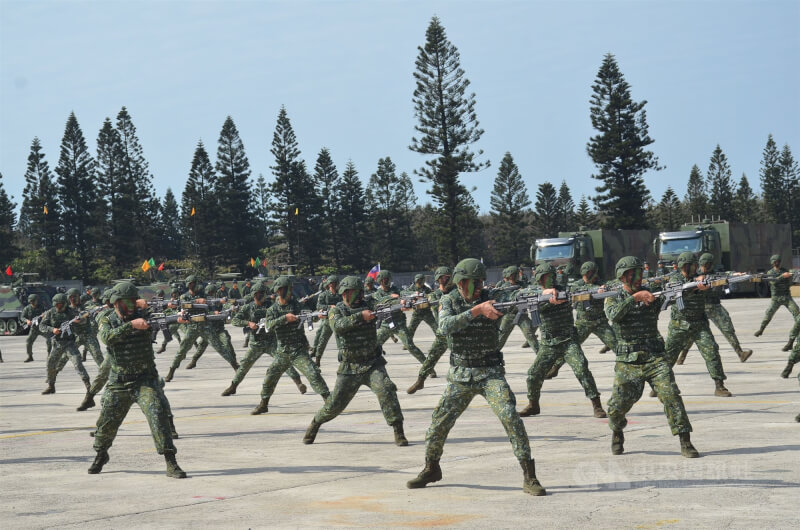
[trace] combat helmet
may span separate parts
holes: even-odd
[[[697,263],[697,259],[693,252],[685,251],[687,252],[682,252],[679,256],[677,260],[677,265],[679,269],[685,265],[690,264]]]
[[[111,295],[113,290],[112,288],[107,288],[109,289],[104,290],[102,294],[101,301],[105,304],[110,302]]]
[[[477,259],[473,258],[467,258],[460,261],[455,267],[453,273],[453,280],[457,285],[461,280],[468,279],[472,279],[485,280],[486,276],[486,270],[484,264]]]
[[[137,299],[139,295],[138,290],[135,285],[129,282],[121,282],[114,286],[111,293],[110,300],[112,304],[121,299]]]
[[[293,283],[291,277],[285,275],[280,276],[273,282],[272,287],[275,292],[279,289],[286,287],[291,289]]]
[[[615,277],[619,279],[628,271],[632,269],[643,268],[643,264],[642,260],[634,256],[627,256],[620,259],[617,263],[615,269]]]
[[[352,290],[356,290],[360,292],[364,289],[361,281],[358,277],[354,276],[347,276],[339,282],[338,290],[338,294],[342,295],[345,291]]]
[[[58,304],[62,304],[66,305],[68,303],[66,294],[62,293],[57,293],[59,294],[54,295],[52,299],[52,302],[54,307]]]
[[[434,278],[437,282],[442,276],[452,276],[452,272],[450,268],[446,266],[439,266],[435,271]]]
[[[420,282],[424,283],[425,281],[425,275],[423,274],[416,274],[414,278],[414,283]]]
[[[534,281],[538,284],[543,277],[548,274],[556,275],[556,271],[553,266],[547,263],[543,263],[536,266],[534,273]]]
[[[699,266],[703,266],[710,263],[713,263],[714,259],[714,256],[710,253],[703,253],[700,257],[698,261]]]
[[[70,288],[66,293],[66,294],[68,298],[74,296],[79,296],[81,295],[80,291],[76,288]]]
[[[93,287],[90,293],[92,297],[98,297],[101,295],[101,291],[100,288],[97,287]]]
[[[251,294],[259,293],[267,293],[268,289],[268,288],[264,282],[260,281],[257,281],[251,288]]]
[[[584,263],[583,263],[580,269],[580,273],[582,277],[583,276],[591,272],[591,271],[595,271],[597,270],[597,266],[595,262],[593,261],[588,261]]]
[[[505,268],[502,272],[503,278],[513,277],[517,275],[519,273],[519,269],[516,265],[512,265]]]
[[[392,279],[392,275],[390,271],[388,270],[382,270],[377,274],[376,281],[380,284],[384,279],[388,279],[390,282]]]
[[[30,294],[28,297],[28,302],[30,303],[37,302],[38,300],[38,296],[35,294]]]
[[[775,262],[781,262],[781,256],[777,254],[770,256],[770,262],[771,264]]]
[[[326,282],[328,286],[332,284],[338,284],[340,280],[339,276],[334,274],[332,274],[327,277]]]

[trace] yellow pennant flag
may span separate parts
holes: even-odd
[[[194,216],[196,212],[195,213],[195,209],[193,206],[190,214],[190,216]]]
[[[142,272],[147,272],[151,267],[151,266],[148,260],[145,260],[141,267],[141,269],[144,271]]]
[[[296,217],[299,213],[299,208],[296,208],[295,213]]]
[[[43,207],[43,211],[46,216],[49,213],[48,210],[47,206],[45,204]]]

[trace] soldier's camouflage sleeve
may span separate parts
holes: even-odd
[[[55,310],[53,309],[46,311],[40,322],[39,328],[42,333],[48,334],[52,334],[54,328],[51,324],[52,312]]]
[[[106,315],[101,321],[99,325],[99,335],[102,342],[108,346],[112,346],[125,340],[125,338],[135,330],[131,322],[126,322],[118,327],[112,327],[109,320],[108,315]]]
[[[331,309],[329,316],[330,324],[333,330],[337,335],[350,330],[361,324],[364,320],[361,310],[348,316],[343,315],[338,308],[335,307]],[[367,306],[362,309],[369,309]]]
[[[631,296],[621,300],[615,297],[610,297],[605,300],[604,310],[607,317],[611,322],[616,322],[624,317],[636,303],[635,299]]]
[[[250,303],[248,303],[241,308],[235,315],[232,319],[231,324],[236,327],[247,327],[251,321],[252,307]]]
[[[452,300],[449,295],[442,297],[439,315],[439,332],[443,335],[449,335],[467,328],[474,318],[471,312],[471,308],[461,313],[457,313],[453,307]]]
[[[268,334],[276,328],[289,324],[286,318],[286,314],[282,314],[280,310],[280,303],[278,301],[268,309],[265,316],[266,320],[265,329]]]
[[[20,316],[21,320],[29,320],[32,318],[31,316],[33,312],[33,308],[31,305],[27,305],[23,310]]]

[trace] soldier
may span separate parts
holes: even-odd
[[[229,298],[234,300],[238,300],[242,298],[243,298],[243,296],[240,291],[238,287],[238,282],[234,280],[231,288],[228,295]]]
[[[454,284],[451,282],[452,272],[449,267],[443,266],[436,269],[434,277],[438,285],[437,289],[428,295],[431,305],[434,309],[433,314],[436,319],[435,336],[433,343],[419,371],[417,380],[412,386],[407,389],[407,394],[413,394],[417,391],[424,388],[424,382],[426,378],[430,376],[439,360],[448,347],[447,342],[447,337],[440,333],[438,326],[438,317],[439,313],[438,309],[442,297],[454,289]]]
[[[85,349],[91,353],[92,357],[99,367],[103,361],[103,355],[97,337],[97,331],[92,320],[88,320],[86,326],[79,326],[75,328],[76,342],[77,347],[83,345]],[[78,289],[72,288],[67,291],[67,297],[71,308],[78,314],[86,311],[80,301],[80,293]],[[68,359],[63,357],[59,364],[59,372],[63,367]],[[86,359],[85,352],[82,360]]]
[[[571,306],[566,299],[558,300],[557,296],[560,289],[555,285],[555,270],[550,264],[541,264],[536,267],[534,281],[540,288],[531,288],[520,291],[520,295],[527,294],[538,294],[550,296],[550,300],[539,307],[541,319],[540,331],[541,335],[540,351],[528,372],[527,382],[529,403],[519,414],[524,417],[540,414],[539,399],[545,376],[555,363],[563,358],[569,364],[592,404],[594,417],[605,418],[606,414],[602,407],[598,391],[587,361],[579,343]]]
[[[268,412],[268,404],[280,377],[286,372],[289,367],[293,366],[307,377],[312,388],[326,400],[330,393],[317,365],[311,359],[308,352],[308,342],[303,327],[297,325],[297,316],[302,310],[300,304],[293,298],[292,281],[289,276],[281,276],[273,283],[273,289],[277,296],[276,302],[266,310],[265,332],[274,332],[277,339],[277,348],[275,349],[274,360],[268,369],[264,380],[260,402],[251,414],[256,415]],[[252,321],[247,324],[252,330]],[[338,277],[336,283],[338,287]]]
[[[22,319],[29,330],[29,333],[26,342],[27,358],[24,362],[30,362],[34,360],[32,350],[33,344],[37,337],[41,336],[45,337],[48,356],[50,354],[52,347],[51,337],[40,332],[38,322],[34,324],[34,320],[42,320],[37,318],[45,312],[44,307],[39,304],[38,295],[32,294],[28,296],[28,304],[23,310],[20,318]]]
[[[640,259],[630,256],[619,260],[616,266],[616,276],[622,283],[620,295],[605,300],[605,313],[612,323],[616,339],[616,353],[615,378],[611,397],[608,404],[609,427],[612,431],[612,454],[621,455],[624,451],[624,429],[627,424],[626,414],[641,397],[646,381],[654,388],[664,407],[664,411],[673,435],[679,435],[682,455],[687,458],[697,458],[699,454],[690,441],[691,426],[670,364],[665,357],[665,345],[657,326],[663,300],[655,297],[646,287],[642,287],[643,265]]]
[[[337,380],[331,396],[313,418],[303,438],[303,443],[310,444],[314,442],[321,425],[335,418],[345,409],[362,385],[368,386],[376,396],[386,421],[393,428],[396,446],[407,446],[408,442],[404,435],[403,416],[397,396],[395,386],[385,368],[386,363],[380,344],[377,339],[377,331],[373,321],[375,304],[374,300],[364,300],[362,282],[356,276],[347,276],[340,282],[339,293],[343,300],[330,310],[328,324],[332,327],[336,337],[340,363],[337,372]]]
[[[111,362],[109,357],[105,356],[103,362],[99,368],[98,374],[92,382],[81,404],[77,407],[76,411],[83,411],[95,406],[94,398],[105,386],[107,382],[111,367]],[[114,310],[114,308],[110,301],[112,289],[107,289],[103,294],[101,298],[104,308],[97,313],[94,320],[99,324],[102,318]]]
[[[789,357],[787,365],[780,375],[783,378],[788,378],[792,372],[794,364],[800,362],[800,340],[793,345],[792,352]],[[796,337],[800,329],[800,316],[798,316],[790,333],[790,336]]]
[[[684,292],[683,297],[684,308],[680,309],[677,304],[672,306],[671,313],[671,318],[666,344],[666,359],[674,366],[681,351],[692,342],[696,343],[706,363],[708,371],[716,386],[714,395],[720,397],[731,397],[731,393],[723,386],[726,378],[719,353],[719,348],[710,330],[708,318],[705,311],[705,305],[707,286],[701,283],[695,290]],[[682,252],[677,259],[678,271],[669,276],[668,282],[684,284],[695,280],[697,269],[697,259],[692,252]],[[698,276],[696,280],[702,280],[704,276]],[[650,396],[655,397],[656,392],[652,391]]]
[[[439,330],[447,338],[450,351],[450,367],[444,392],[432,416],[432,422],[426,433],[425,467],[416,478],[407,483],[408,488],[421,488],[443,478],[439,463],[448,433],[476,395],[483,396],[506,430],[517,458],[524,472],[523,490],[532,495],[540,496],[547,494],[535,476],[535,468],[525,427],[515,408],[515,398],[505,378],[502,353],[498,348],[500,312],[496,310],[483,287],[486,276],[485,268],[479,260],[468,258],[459,262],[454,269],[454,278],[457,289],[442,297],[439,315]]]
[[[234,316],[232,322],[233,326],[245,328],[247,338],[252,337],[249,347],[236,372],[230,386],[222,392],[222,396],[234,395],[246,375],[258,359],[265,354],[274,357],[277,346],[277,340],[274,332],[267,333],[264,329],[259,329],[259,322],[266,317],[266,313],[272,302],[270,295],[270,289],[265,282],[258,281],[252,286],[250,296],[252,300],[243,306]],[[289,366],[287,373],[296,385],[301,394],[306,394],[307,388],[302,382],[299,375],[293,367]]]
[[[62,333],[61,326],[68,322],[72,321],[72,329],[82,326],[88,326],[87,322],[81,319],[77,320],[78,314],[74,309],[68,306],[67,295],[60,293],[53,296],[53,308],[45,312],[39,325],[40,331],[44,334],[53,336],[53,347],[47,361],[47,387],[41,394],[55,394],[55,383],[58,371],[58,366],[62,358],[65,357],[72,361],[76,371],[88,390],[90,386],[90,378],[82,362],[80,354],[75,343],[75,336],[74,332]]]
[[[249,279],[247,279],[244,286],[242,290],[242,296],[245,297],[251,294],[252,286],[252,281]]]
[[[795,320],[800,314],[800,309],[791,296],[790,290],[792,283],[792,273],[786,269],[781,267],[781,255],[773,255],[769,258],[773,268],[765,274],[766,277],[773,280],[769,282],[771,294],[771,300],[759,329],[753,334],[757,337],[761,336],[766,327],[769,323],[780,306],[785,306],[791,313]],[[796,336],[790,334],[789,340],[781,351],[788,351],[791,349]]]
[[[533,345],[534,351],[538,353],[539,349],[539,343],[535,333],[537,328],[532,325],[530,319],[527,315],[522,315],[517,319],[517,313],[511,312],[501,318],[500,328],[499,349],[503,348],[513,329],[516,320],[518,325],[524,336],[528,346]],[[496,289],[511,290],[523,287],[521,277],[521,270],[515,266],[510,266],[503,270],[504,281],[497,284]],[[523,347],[527,347],[524,343]]]
[[[327,311],[341,301],[341,297],[338,294],[339,277],[335,275],[329,275],[322,285],[324,292],[320,293],[317,299],[317,311]],[[324,324],[319,326],[315,337],[313,351],[316,365],[320,366],[322,356],[332,334],[331,327]],[[323,321],[325,317],[320,317]]]
[[[615,335],[603,311],[603,300],[597,299],[591,299],[587,308],[580,302],[576,308],[575,325],[579,344],[583,344],[590,334],[595,334],[605,346],[599,353],[605,353],[613,348],[615,341]],[[596,262],[590,261],[583,264],[580,270],[582,278],[572,284],[572,290],[597,289],[602,287],[597,272]],[[563,365],[565,361],[561,359],[555,363],[545,378],[550,379],[556,377],[559,370]]]
[[[165,381],[170,382],[173,378],[175,372],[191,347],[199,337],[203,337],[236,371],[239,367],[234,351],[229,341],[225,342],[221,339],[221,333],[210,326],[208,321],[179,321],[186,325],[185,334],[170,368]],[[186,279],[188,291],[181,296],[182,302],[204,304],[205,300],[205,294],[202,287],[198,286],[196,277],[191,275]],[[189,312],[193,314],[204,314],[203,310],[190,309]]]
[[[182,340],[179,333],[180,323],[169,324],[169,334],[164,334],[164,338],[160,348],[155,352],[158,354],[163,353],[166,349],[167,344],[171,341],[173,337],[178,340],[177,341],[179,345]],[[180,304],[180,289],[176,287],[172,287],[170,295],[170,304],[165,308],[164,313],[167,315],[171,315],[176,313]]]
[[[425,322],[430,327],[432,331],[436,332],[436,321],[429,303],[413,307],[412,315],[408,327],[409,336],[412,340],[420,323]],[[423,295],[427,297],[432,293],[432,289],[425,284],[425,274],[417,274],[414,278],[414,283],[412,288],[408,290],[405,294],[416,294]]]
[[[706,314],[709,318],[723,334],[731,345],[738,356],[741,362],[745,362],[753,353],[751,349],[742,349],[736,335],[734,327],[728,312],[721,303],[722,291],[722,287],[709,289],[705,293],[705,310]],[[702,276],[711,274],[714,260],[714,256],[709,253],[703,253],[699,259],[699,272]],[[680,354],[676,363],[682,365],[691,346],[691,342]]]
[[[371,276],[367,276],[364,281],[364,296],[368,298],[375,292],[375,279]]]
[[[390,336],[396,334],[400,339],[405,349],[416,359],[422,364],[425,360],[425,356],[422,352],[414,343],[408,332],[405,316],[402,312],[398,311],[391,316],[394,323],[394,327],[390,329],[388,320],[383,323],[377,335],[378,343],[382,346]],[[399,289],[392,285],[392,276],[390,271],[383,270],[377,274],[378,287],[373,294],[373,299],[379,304],[385,303],[398,302],[401,295]],[[431,377],[436,377],[435,371],[431,371]]]
[[[164,455],[167,466],[167,476],[174,478],[186,478],[186,473],[178,466],[175,456],[177,452],[170,433],[169,420],[164,405],[166,399],[156,368],[155,359],[147,317],[150,312],[145,301],[138,299],[138,291],[134,285],[128,282],[122,282],[114,287],[110,300],[116,310],[103,316],[100,325],[100,336],[107,347],[111,366],[108,385],[102,399],[101,410],[97,423],[94,445],[97,454],[94,461],[88,470],[89,474],[98,474],[109,460],[108,450],[111,446],[121,424],[133,403],[137,403],[147,418],[158,454]]]

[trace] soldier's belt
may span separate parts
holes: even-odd
[[[645,352],[649,354],[656,353],[663,353],[665,349],[663,342],[654,338],[654,341],[648,342],[621,344],[616,344],[615,353],[618,355],[624,355],[636,352]]]
[[[566,340],[572,338],[577,333],[574,325],[570,330],[562,333],[554,334],[540,329],[541,338],[544,340]]]
[[[151,374],[146,373],[130,374],[119,374],[119,372],[116,376],[116,382],[123,383],[127,383],[134,382]]]
[[[467,358],[451,353],[450,358],[450,363],[452,366],[469,368],[483,368],[500,366],[504,365],[503,355],[502,352],[493,352],[486,354],[480,358]]]

